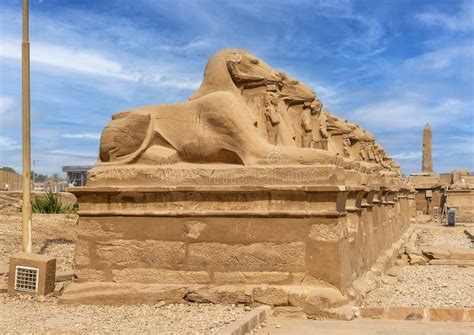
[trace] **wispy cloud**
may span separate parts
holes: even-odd
[[[4,96],[0,96],[0,116],[4,115],[5,114],[10,111],[14,104],[14,100],[10,97]]]
[[[446,121],[450,116],[454,115],[466,105],[462,101],[453,99],[444,99],[438,102],[434,102],[426,100],[419,96],[410,94],[406,95],[402,95],[394,99],[385,100],[359,107],[351,115],[352,119],[362,122],[370,128],[385,128],[390,130],[399,129],[409,129],[418,128],[428,121],[432,124],[438,124]]]
[[[409,151],[407,152],[400,152],[396,154],[392,155],[392,159],[393,158],[397,160],[418,160],[421,156],[421,152],[419,151]]]
[[[463,2],[460,11],[454,14],[450,14],[444,13],[438,10],[432,10],[418,14],[416,16],[418,20],[429,26],[435,26],[453,31],[467,31],[474,30],[474,4],[471,0],[467,0]]]
[[[419,56],[408,59],[405,64],[411,69],[416,71],[425,70],[431,70],[440,71],[448,68],[453,67],[460,71],[466,70],[459,66],[460,63],[471,63],[474,55],[474,47],[472,43],[467,43],[469,44],[450,46],[427,52]]]
[[[18,142],[8,137],[2,136],[0,136],[0,146],[1,150],[9,151],[13,150],[17,150],[22,147],[21,146]]]
[[[75,139],[92,140],[96,140],[100,139],[101,134],[99,133],[78,133],[72,134],[65,133],[67,134],[64,134],[60,137],[71,139]]]
[[[83,158],[94,159],[98,156],[90,153],[78,152],[71,149],[71,151],[59,150],[51,150],[46,152],[46,154],[54,155],[59,156],[74,157]]]
[[[85,73],[111,77],[128,80],[137,80],[140,78],[135,74],[126,72],[121,64],[115,61],[106,58],[101,55],[89,50],[76,50],[52,44],[44,43],[35,43],[31,48],[31,61],[47,65],[51,65],[65,69]],[[21,59],[21,43],[12,39],[1,40],[2,49],[0,47],[0,57],[17,59]]]

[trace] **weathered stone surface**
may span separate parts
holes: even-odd
[[[450,248],[449,251],[449,259],[452,260],[465,260],[474,261],[474,249],[467,249],[469,250],[464,249],[460,249]]]
[[[315,224],[311,226],[310,232],[308,237],[314,240],[321,241],[337,241],[343,237],[343,229],[340,224],[336,225],[319,224]]]
[[[460,308],[429,308],[429,320],[434,321],[456,321],[458,322],[463,321],[464,311],[464,309]]]
[[[219,243],[194,243],[189,245],[189,263],[192,268],[224,270],[231,268],[236,270],[285,271],[299,271],[304,270],[305,262],[305,247],[304,243],[298,242],[279,244],[271,243],[257,243],[249,245],[231,245]]]
[[[425,257],[414,254],[409,254],[410,264],[413,265],[426,265],[428,262]]]
[[[253,295],[254,301],[274,306],[284,306],[288,305],[288,292],[284,289],[275,288],[275,287],[262,286],[254,288]]]
[[[424,317],[424,308],[420,307],[390,307],[388,313],[388,318],[392,319],[403,320],[422,320]]]
[[[96,251],[99,261],[109,266],[118,267],[145,267],[149,266],[156,267],[178,267],[184,264],[185,250],[184,243],[179,242],[148,240],[144,241],[134,240],[111,240],[108,242],[98,242]]]
[[[301,307],[287,306],[277,306],[273,308],[273,310],[272,315],[276,317],[287,319],[306,319],[307,315]]]
[[[184,303],[183,298],[188,291],[185,286],[175,285],[140,284],[136,283],[105,283],[90,282],[86,283],[74,283],[68,286],[61,297],[59,303],[80,304],[117,305],[143,303],[148,304],[154,304],[163,301],[167,303]]]
[[[259,284],[263,284],[280,283],[285,282],[289,280],[289,272],[268,272],[262,271],[264,272],[214,272],[213,275],[214,282],[218,284],[233,284],[238,283]]]
[[[76,241],[75,251],[75,255],[74,260],[75,266],[88,266],[91,260],[90,255],[90,247],[89,242],[85,240],[80,239]]]
[[[400,266],[394,266],[387,271],[387,275],[394,277],[398,277],[402,275],[403,273],[403,268]]]
[[[78,282],[102,282],[107,281],[107,278],[105,272],[101,270],[92,269],[88,268],[82,269],[84,268],[76,268],[75,270],[75,274],[78,278]]]
[[[186,289],[188,291],[184,296],[184,300],[189,302],[206,303],[213,303],[232,304],[230,303],[250,304],[252,301],[252,295],[247,292],[246,291],[245,287],[241,286],[227,285],[222,286],[212,287],[204,287],[195,289],[191,288]]]
[[[422,252],[425,257],[429,260],[434,259],[447,259],[451,256],[449,250],[435,247],[423,247]]]
[[[185,237],[190,237],[188,238],[194,239],[198,238],[203,230],[205,229],[206,225],[206,224],[200,221],[196,220],[189,220],[184,223],[184,233]]]
[[[113,282],[148,283],[175,284],[181,283],[196,284],[201,284],[210,283],[210,277],[208,272],[202,271],[181,271],[161,269],[131,268],[124,268],[126,269],[112,270]]]
[[[383,307],[360,307],[359,310],[360,315],[362,318],[377,319],[382,319],[386,317],[385,312],[385,308]]]

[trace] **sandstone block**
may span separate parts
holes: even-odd
[[[467,315],[466,314],[467,319],[464,321],[474,322],[474,308],[469,308],[470,309],[467,309],[466,313]]]
[[[102,282],[107,281],[107,279],[104,271],[94,269],[84,268],[76,268],[75,271],[75,276],[77,277],[77,281],[80,282]]]
[[[232,245],[220,243],[194,243],[189,245],[188,256],[190,266],[197,269],[206,269],[211,268],[215,270],[245,270],[250,271],[254,270],[263,271],[303,271],[305,264],[305,245],[301,242],[295,242],[282,244],[268,243],[256,243],[248,245]]]
[[[143,304],[155,304],[162,301],[168,304],[173,303],[184,303],[183,298],[188,291],[186,287],[179,285],[140,284],[138,283],[105,283],[90,282],[86,283],[71,283],[65,290],[59,301],[60,303],[69,304],[83,304],[106,305]]]
[[[452,260],[467,260],[474,261],[474,250],[472,249],[460,249],[450,248],[449,251],[449,259]]]
[[[273,306],[284,306],[288,305],[288,292],[281,288],[262,286],[258,287],[254,287],[253,296],[254,301]]]
[[[90,264],[90,246],[88,241],[84,240],[77,240],[76,242],[75,251],[74,262],[75,266],[86,266]]]
[[[449,251],[450,250],[433,247],[424,247],[422,250],[422,254],[430,260],[433,259],[448,259],[450,255]]]
[[[279,283],[284,282],[289,280],[289,272],[269,272],[263,271],[265,272],[214,272],[213,278],[215,283],[220,284],[234,284],[238,283],[259,284],[266,284]]]
[[[278,306],[273,308],[273,316],[276,316],[280,318],[289,319],[307,319],[307,315],[301,307],[289,306]]]
[[[377,319],[383,319],[385,316],[385,308],[381,307],[360,307],[359,309],[359,313],[362,318]]]
[[[153,267],[161,268],[171,267],[175,268],[184,265],[185,249],[184,243],[179,242],[148,240],[112,240],[107,242],[98,242],[96,251],[99,261],[108,266],[115,267],[144,267],[142,268]]]
[[[420,320],[424,319],[424,308],[422,307],[390,307],[388,311],[388,315],[389,319],[406,320]]]
[[[240,286],[228,285],[213,287],[204,287],[196,289],[191,289],[185,294],[184,299],[189,302],[204,303],[215,303],[228,304],[232,303],[249,304],[252,302],[252,296],[247,293],[244,287]]]
[[[429,308],[429,320],[432,321],[463,321],[464,309],[458,308]]]
[[[202,271],[181,271],[161,269],[128,268],[124,269],[112,270],[113,281],[118,282],[143,283],[177,284],[179,283],[196,284],[204,284],[210,282],[210,277],[208,272]]]
[[[417,255],[413,254],[409,254],[410,264],[413,265],[426,265],[427,263],[427,259],[422,256]]]

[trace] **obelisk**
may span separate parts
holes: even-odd
[[[432,152],[432,134],[431,129],[429,123],[426,123],[423,130],[423,140],[422,163],[422,172],[425,173],[433,173]]]

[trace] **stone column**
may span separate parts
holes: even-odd
[[[428,123],[426,123],[423,132],[423,143],[422,164],[422,172],[429,173],[433,173],[432,154],[432,134],[431,129]]]

